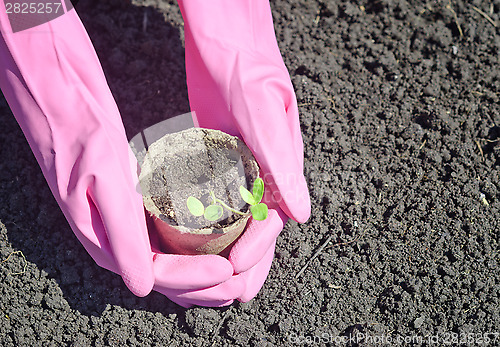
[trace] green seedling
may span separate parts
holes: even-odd
[[[206,207],[203,204],[200,200],[192,196],[187,199],[187,206],[191,214],[198,217],[201,216],[210,221],[215,221],[222,217],[224,208],[236,214],[242,215],[246,215],[246,214],[232,208],[223,201],[215,196],[214,192],[210,191],[210,195],[213,203]],[[261,202],[264,192],[264,183],[261,178],[257,178],[254,183],[252,193],[242,186],[240,186],[240,194],[243,200],[250,205],[250,211],[254,219],[259,220],[266,220],[268,213],[268,208],[266,204]]]
[[[240,195],[244,201],[251,205],[250,210],[254,219],[259,220],[266,220],[268,213],[268,206],[264,203],[261,202],[264,192],[264,182],[261,178],[257,178],[254,183],[252,194],[244,187],[240,185]]]

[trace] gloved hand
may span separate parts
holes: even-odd
[[[283,62],[275,36],[271,12],[268,0],[242,1],[220,0],[209,1],[197,0],[179,0],[185,24],[186,67],[188,88],[191,110],[197,114],[198,126],[221,130],[232,135],[241,137],[254,154],[263,172],[266,185],[271,187],[274,199],[288,216],[299,222],[305,222],[310,216],[310,200],[303,172],[303,146],[296,99],[287,69]]]
[[[220,306],[232,303],[231,297],[245,302],[253,298],[261,288],[268,274],[274,254],[276,238],[289,217],[304,223],[310,216],[310,201],[307,187],[303,174],[303,145],[300,129],[296,99],[288,72],[283,62],[276,40],[268,0],[245,1],[223,0],[212,1],[198,0],[178,0],[185,23],[185,34],[187,81],[191,110],[196,113],[198,126],[220,130],[243,139],[252,151],[260,165],[266,186],[264,202],[270,207],[268,219],[260,222],[251,219],[245,232],[233,247],[229,256],[235,275],[229,280],[213,287],[197,291],[173,291],[163,288],[163,283],[157,280],[155,288],[183,306],[194,304],[208,306]]]
[[[126,137],[119,113],[109,89],[92,45],[74,10],[47,23],[12,34],[3,1],[0,8],[1,35],[1,88],[32,149],[53,194],[77,237],[98,264],[121,275],[125,283],[135,295],[144,296],[150,292],[154,283],[153,262],[142,207],[141,196],[133,190],[134,180]]]
[[[215,255],[207,256],[203,259],[153,253],[151,247],[146,226],[142,198],[135,188],[137,184],[137,163],[129,148],[120,116],[91,43],[83,26],[74,10],[45,24],[12,34],[3,1],[0,5],[0,86],[33,151],[52,192],[77,237],[97,264],[122,276],[125,283],[135,295],[144,296],[150,292],[156,280],[173,283],[172,288],[187,290],[206,288],[227,281],[233,275],[233,268],[227,259]]]

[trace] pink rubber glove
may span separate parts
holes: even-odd
[[[217,129],[242,138],[252,151],[261,167],[266,185],[266,196],[264,200],[270,208],[268,220],[259,222],[251,219],[245,232],[232,249],[229,258],[235,273],[231,280],[216,286],[199,291],[177,292],[176,302],[184,306],[190,303],[207,306],[219,306],[231,303],[231,295],[244,303],[253,298],[261,288],[268,274],[274,254],[276,238],[289,217],[304,223],[310,216],[310,200],[303,172],[303,145],[300,129],[296,99],[287,69],[284,64],[276,41],[270,8],[267,0],[242,1],[226,0],[178,0],[185,23],[185,34],[187,81],[191,108],[196,114],[198,126]],[[163,290],[157,281],[157,290],[171,296],[168,290]],[[227,300],[220,300],[222,292]],[[241,295],[235,294],[243,288]]]
[[[231,279],[233,268],[227,259],[214,255],[196,257],[156,254],[152,251],[146,227],[142,198],[135,189],[137,182],[137,164],[129,148],[119,113],[106,81],[97,57],[85,30],[74,10],[47,23],[20,32],[12,33],[3,1],[0,5],[0,86],[32,149],[53,194],[77,237],[97,264],[120,275],[130,290],[138,296],[148,295],[156,281],[167,287],[188,292],[213,286]],[[185,306],[192,304],[183,299]]]

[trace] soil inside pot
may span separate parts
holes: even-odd
[[[182,230],[191,231],[197,229],[209,228],[220,229],[238,220],[243,216],[224,209],[222,216],[214,222],[209,221],[202,216],[198,217],[191,214],[187,207],[186,201],[190,195],[200,200],[206,207],[213,203],[211,193],[235,210],[247,213],[249,206],[241,198],[239,191],[240,185],[250,189],[259,172],[248,162],[251,157],[251,153],[241,140],[218,131],[195,128],[173,134],[169,134],[153,144],[148,151],[149,161],[152,165],[146,169],[146,176],[141,173],[141,186],[145,195],[149,195],[157,209],[154,213],[165,222]]]

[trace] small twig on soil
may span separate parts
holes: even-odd
[[[458,21],[458,17],[455,11],[452,9],[451,4],[451,0],[450,0],[448,5],[445,7],[452,12],[454,19],[455,25],[456,25],[459,32],[460,37],[463,38],[463,32],[460,25]]]
[[[489,206],[489,202],[488,202],[484,193],[481,193],[480,198],[481,202],[483,205],[488,207]]]
[[[484,154],[481,146],[478,140],[476,139],[475,138],[475,142],[479,150],[483,161],[484,161]]]
[[[18,275],[26,273],[27,265],[27,261],[22,251],[12,251],[7,258],[0,263],[3,263],[9,260],[12,255],[16,254],[20,254],[24,260],[24,266],[23,271],[20,272],[8,273],[7,276],[12,275]]]
[[[419,149],[420,150],[425,146],[427,139],[425,139],[420,146]]]
[[[475,10],[475,11],[481,15],[486,19],[496,28],[497,26],[497,24],[484,12],[478,8],[474,6],[471,7]]]
[[[317,250],[308,260],[306,263],[297,274],[294,279],[298,279],[304,272],[310,264],[323,250],[328,244],[334,235],[332,233],[325,241]],[[344,242],[337,243],[331,246],[333,247],[345,245],[355,242],[363,235],[365,234],[366,230],[362,232],[362,233],[352,240]]]
[[[350,244],[355,242],[360,239],[360,237],[364,235],[366,232],[366,228],[362,233],[358,234],[358,236],[352,240],[344,242],[342,242],[332,245],[332,247],[342,246]]]
[[[228,315],[232,308],[233,307],[228,307],[230,308],[226,311],[224,313],[220,321],[214,331],[214,334],[212,338],[212,347],[217,345],[216,342],[216,337],[219,336],[219,332]]]
[[[333,111],[339,115],[342,115],[342,111],[341,113],[338,109],[337,111],[335,100],[333,95],[332,97],[326,99],[331,102],[332,102],[333,106]]]
[[[323,244],[319,247],[317,251],[313,254],[302,268],[297,274],[295,277],[297,279],[300,277],[309,265],[322,251],[330,241],[334,235],[335,234],[330,234]]]
[[[143,15],[143,19],[142,26],[143,33],[146,33],[148,24],[148,17],[147,10],[145,10]]]
[[[481,138],[481,140],[491,143],[494,143],[499,141],[498,139],[492,140],[491,139]]]
[[[470,307],[462,312],[464,313],[462,314],[465,314],[471,310],[475,309],[475,308],[479,306],[477,305],[473,305],[475,306]]]
[[[313,22],[315,24],[313,25],[318,25],[320,19],[321,9],[318,9],[317,14],[316,12],[316,16]]]

